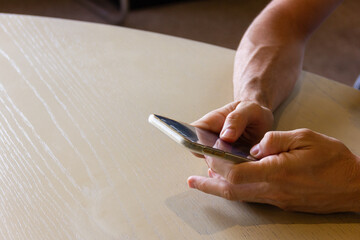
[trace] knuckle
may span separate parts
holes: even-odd
[[[241,119],[241,115],[240,113],[236,111],[232,111],[227,117],[226,120],[230,122],[234,122],[238,120],[240,117]]]
[[[226,178],[230,183],[235,184],[242,183],[244,179],[243,180],[243,175],[241,174],[237,171],[232,168],[229,172]]]
[[[263,161],[262,164],[261,163],[263,169],[270,169],[274,168],[278,170],[275,172],[269,173],[264,175],[264,181],[269,183],[272,182],[274,183],[283,181],[285,179],[285,172],[283,167],[281,167],[281,165],[276,157],[277,156],[268,156],[266,161]]]
[[[206,181],[201,181],[197,183],[197,189],[203,192],[205,192],[207,188]]]
[[[249,108],[256,110],[256,109],[260,109],[261,108],[260,105],[256,104],[258,103],[253,102],[249,102],[248,105]]]
[[[270,131],[266,133],[265,134],[263,140],[265,143],[272,143],[276,138],[276,132],[274,131]]]
[[[232,102],[232,103],[225,105],[223,108],[225,111],[230,113],[234,111],[237,107],[239,103],[240,102]]]
[[[288,165],[286,164],[287,160],[286,158],[278,158],[274,156],[273,155],[272,167],[276,168],[278,170],[269,176],[269,177],[273,182],[280,183],[288,182],[292,181],[294,177],[292,172],[289,169]]]
[[[234,192],[232,188],[228,185],[224,187],[222,193],[223,198],[227,199],[228,200],[232,200],[230,201],[236,200],[236,197]]]
[[[249,108],[256,108],[260,107],[259,104],[253,101],[241,101],[239,105],[236,107],[240,108],[244,107]]]
[[[275,206],[276,206],[285,211],[289,211],[293,210],[293,199],[289,196],[287,194],[281,193],[277,193],[272,196],[271,200]]]
[[[297,135],[300,141],[301,140],[305,140],[313,137],[314,136],[314,132],[311,130],[306,128],[302,128],[302,129],[297,130]]]

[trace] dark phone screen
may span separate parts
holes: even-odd
[[[213,148],[236,155],[240,156],[247,159],[250,155],[250,150],[252,146],[244,140],[240,138],[240,139],[233,143],[229,143],[224,141],[219,138],[218,134],[209,131],[194,127],[188,124],[180,122],[164,117],[158,115],[154,115],[159,119],[165,123],[169,126],[174,130],[192,142],[201,144],[205,146]]]

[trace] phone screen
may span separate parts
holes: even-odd
[[[159,119],[165,123],[177,132],[187,139],[195,143],[197,143],[226,152],[245,158],[254,158],[250,157],[250,150],[252,146],[244,140],[240,139],[233,143],[229,143],[224,141],[219,138],[218,134],[203,129],[197,128],[185,123],[180,122],[164,117],[158,115],[154,115]]]

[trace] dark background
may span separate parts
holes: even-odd
[[[130,0],[130,9],[124,21],[120,25],[127,27],[162,33],[200,41],[232,49],[236,49],[241,37],[253,19],[267,4],[269,0],[195,0],[191,1],[159,0],[152,1]],[[304,69],[344,83],[348,85],[352,85],[360,73],[360,0],[346,0],[324,23],[313,36],[308,43],[304,64]],[[106,20],[89,8],[80,0],[14,0],[10,1],[0,0],[0,12],[46,16],[73,19],[108,24]],[[112,7],[118,11],[119,5],[117,0],[90,0],[100,2],[102,6]]]

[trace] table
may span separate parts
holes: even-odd
[[[105,25],[47,18],[13,15],[0,15],[0,133],[1,138],[0,183],[0,239],[355,239],[360,237],[360,215],[351,213],[324,215],[317,215],[285,212],[272,206],[232,202],[189,189],[185,183],[188,176],[206,174],[206,167],[202,160],[193,156],[149,124],[146,119],[151,112],[190,122],[232,100],[232,72],[234,51],[201,43],[158,34]],[[276,128],[283,130],[305,127],[336,137],[346,143],[355,153],[360,154],[360,91],[351,88],[310,73],[304,72],[291,97],[276,112]]]

